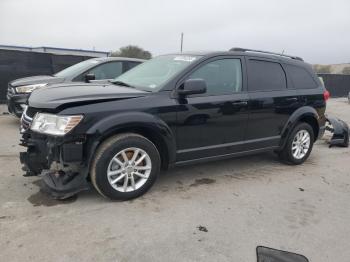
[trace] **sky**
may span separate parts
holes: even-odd
[[[117,50],[126,45],[137,45],[151,52],[154,56],[167,53],[180,52],[180,34],[184,33],[184,51],[216,51],[227,50],[233,47],[241,47],[279,52],[303,57],[308,63],[333,64],[350,62],[350,0],[226,0],[128,0],[0,0],[0,45],[46,46],[107,51]]]

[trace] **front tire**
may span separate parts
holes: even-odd
[[[99,147],[91,165],[91,181],[97,191],[103,196],[115,200],[129,200],[140,196],[147,192],[154,183],[160,172],[161,161],[159,153],[155,145],[148,139],[140,135],[132,133],[126,133],[114,136],[103,142]]]
[[[298,165],[304,163],[309,156],[312,150],[314,141],[314,133],[312,127],[307,123],[302,122],[302,123],[297,124],[289,136],[287,140],[286,144],[283,149],[279,153],[279,157],[283,162],[294,165]]]

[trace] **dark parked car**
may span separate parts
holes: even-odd
[[[101,58],[92,58],[76,64],[65,69],[51,76],[47,75],[27,77],[14,80],[8,84],[7,97],[8,108],[9,112],[20,118],[23,110],[26,106],[26,103],[32,91],[52,84],[67,82],[91,82],[94,80],[104,80],[113,79],[118,76],[144,61],[140,59],[113,57],[105,57]]]
[[[303,62],[301,58],[237,48],[227,52],[163,55],[146,62],[122,75],[106,86],[59,86],[34,92],[29,100],[29,106],[22,118],[22,144],[28,150],[21,153],[21,159],[28,176],[40,174],[44,182],[44,189],[57,198],[66,198],[89,188],[89,179],[100,194],[111,199],[127,200],[142,195],[152,186],[161,170],[180,165],[221,159],[271,150],[275,151],[283,162],[295,165],[303,163],[310,155],[314,141],[324,133],[326,101],[329,95],[309,65]]]

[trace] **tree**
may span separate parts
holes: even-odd
[[[350,75],[350,66],[347,66],[343,68],[342,73],[345,74]]]
[[[313,65],[314,69],[316,73],[331,73],[331,66],[329,65],[323,65],[315,64],[317,65]]]
[[[143,49],[137,46],[131,45],[127,45],[129,46],[122,47],[117,51],[111,52],[111,56],[118,57],[141,58],[139,59],[148,59],[152,58],[152,54],[150,52]]]

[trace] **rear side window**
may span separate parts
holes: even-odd
[[[282,67],[279,63],[258,60],[254,60],[250,59],[249,62],[248,86],[248,91],[266,91],[279,90],[286,89],[286,78],[285,73]]]
[[[285,66],[289,76],[293,82],[294,88],[299,89],[306,89],[317,88],[317,84],[316,83],[312,77],[308,71],[304,69],[304,68],[291,65],[287,65]]]

